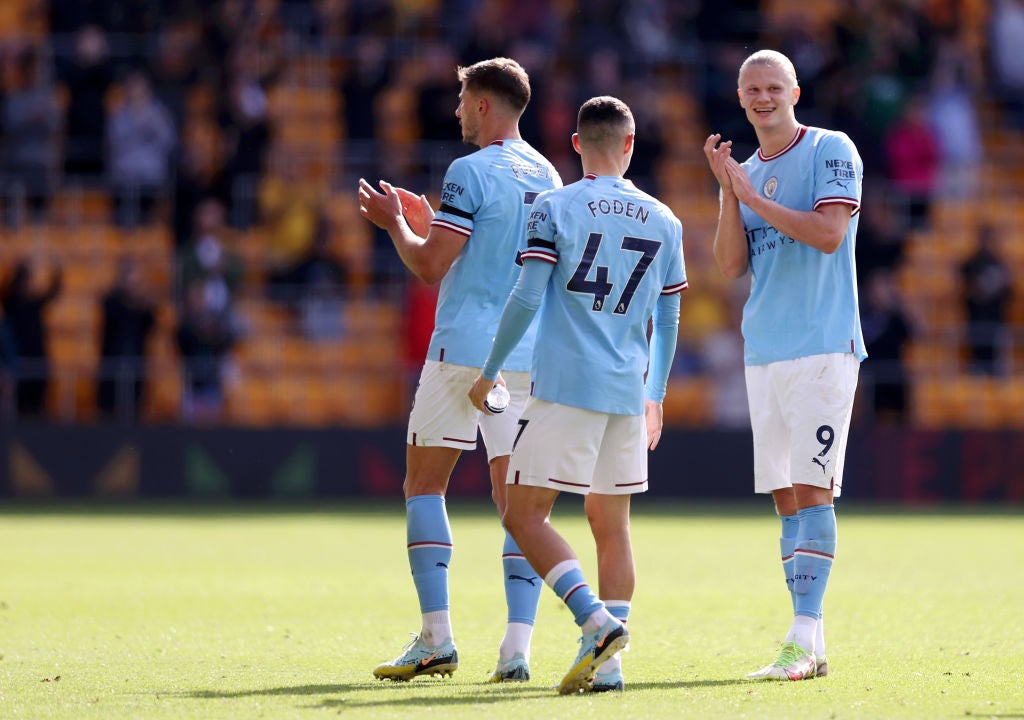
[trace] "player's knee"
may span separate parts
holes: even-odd
[[[443,480],[439,480],[431,478],[406,476],[403,485],[404,494],[406,499],[421,495],[445,495],[447,482]]]
[[[521,514],[507,507],[501,519],[506,530],[517,542],[523,531],[526,524]]]

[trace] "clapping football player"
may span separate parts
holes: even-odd
[[[358,184],[361,214],[388,232],[403,263],[423,281],[440,284],[435,326],[409,418],[405,483],[408,557],[422,613],[422,630],[399,657],[374,669],[375,677],[406,681],[421,675],[450,674],[459,666],[449,611],[448,572],[453,546],[445,502],[448,481],[462,451],[475,449],[478,426],[487,448],[494,501],[500,516],[505,510],[505,478],[519,416],[529,391],[533,333],[528,333],[502,363],[503,379],[511,393],[511,405],[503,414],[482,416],[465,397],[465,390],[483,363],[502,308],[519,273],[518,255],[525,246],[525,224],[530,205],[540,192],[562,185],[554,166],[520,137],[518,122],[531,96],[528,76],[521,66],[512,59],[496,58],[457,69],[461,87],[457,111],[464,141],[481,149],[454,161],[446,171],[438,210],[435,215],[425,198],[380,181],[381,193],[364,180]],[[538,579],[507,532],[502,554],[509,619],[492,682],[529,680],[530,641],[541,587]]]
[[[755,491],[771,494],[782,525],[781,546],[782,563],[794,610],[793,622],[775,662],[747,676],[752,679],[800,680],[828,673],[822,619],[823,599],[834,559],[837,536],[833,499],[841,494],[846,445],[860,363],[866,356],[859,317],[854,256],[863,167],[858,151],[845,133],[800,125],[794,114],[801,93],[792,61],[780,53],[764,49],[749,56],[739,68],[738,100],[756,134],[760,148],[741,165],[731,155],[731,142],[714,133],[705,140],[704,151],[721,188],[721,208],[714,245],[715,259],[726,277],[737,279],[750,272],[753,280],[742,318],[747,393],[753,431]]]

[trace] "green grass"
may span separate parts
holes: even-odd
[[[577,631],[563,605],[545,589],[534,640],[531,684],[487,686],[505,621],[498,559],[501,537],[496,519],[483,507],[451,504],[456,549],[451,571],[452,612],[462,666],[451,680],[425,678],[406,684],[379,683],[369,675],[373,666],[396,655],[420,620],[404,551],[404,520],[400,500],[388,505],[285,511],[102,511],[8,510],[0,515],[0,718],[394,718],[629,718],[1024,718],[1024,517],[1008,513],[879,513],[840,509],[840,549],[827,600],[830,677],[801,683],[751,684],[739,678],[772,659],[790,618],[777,556],[777,525],[768,507],[638,510],[633,525],[639,577],[630,624],[633,648],[625,656],[627,693],[558,697],[551,689],[575,655]],[[554,520],[580,552],[588,577],[595,579],[592,545],[576,503],[567,501]]]

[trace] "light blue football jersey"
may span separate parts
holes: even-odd
[[[560,187],[562,183],[553,165],[523,140],[502,140],[453,161],[445,174],[440,206],[431,224],[468,236],[467,241],[441,282],[433,332],[427,354],[428,359],[475,367],[482,366],[488,354],[503,308],[520,272],[519,253],[526,248],[526,222],[531,205],[541,192]],[[530,370],[536,327],[534,323],[502,368],[511,371]]]
[[[862,187],[863,163],[852,141],[845,133],[801,126],[792,142],[780,152],[766,158],[759,149],[744,164],[754,187],[764,196],[796,211],[811,211],[826,203],[842,203],[851,206],[853,214],[842,243],[836,252],[830,255],[785,236],[741,203],[740,210],[749,248],[752,288],[743,312],[742,331],[745,342],[745,364],[756,365],[826,353],[853,353],[862,361],[866,356],[858,306],[855,251]]]
[[[523,254],[524,261],[546,261],[555,265],[539,312],[540,322],[533,362],[534,396],[545,400],[601,412],[634,415],[644,413],[644,379],[649,353],[647,327],[660,294],[678,293],[687,287],[682,244],[682,225],[669,208],[621,177],[588,175],[576,183],[540,195],[530,213],[527,250]]]

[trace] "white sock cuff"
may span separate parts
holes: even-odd
[[[566,573],[574,569],[580,569],[581,565],[578,559],[569,559],[558,563],[545,576],[544,581],[548,586],[553,588],[555,583]]]
[[[631,606],[631,601],[627,600],[603,600],[606,607],[624,607],[630,610]]]
[[[792,627],[793,641],[797,643],[800,647],[813,654],[815,651],[815,635],[817,624],[817,619],[807,616],[795,615]]]

